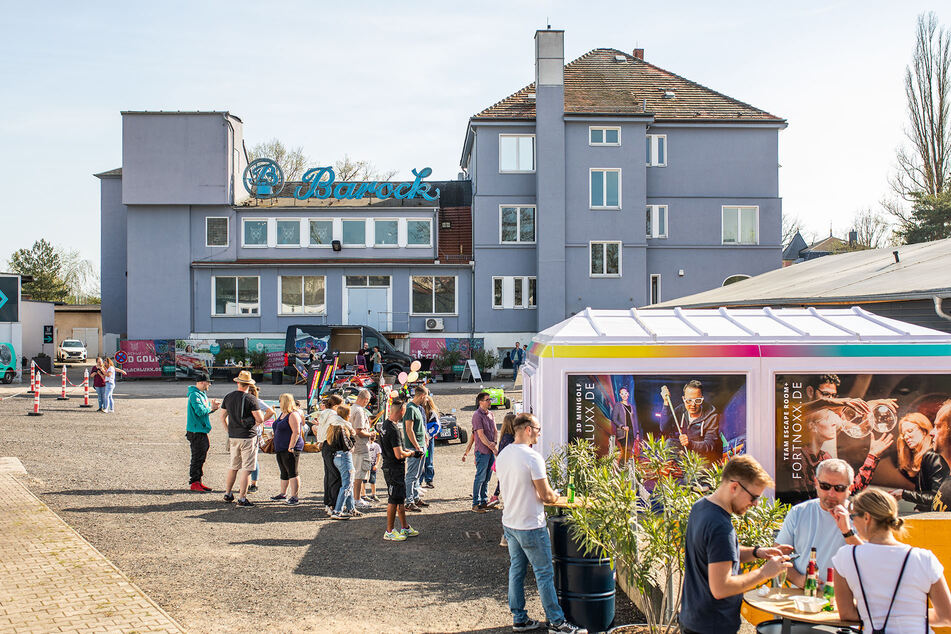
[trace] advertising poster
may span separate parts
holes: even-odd
[[[436,337],[432,338],[420,337],[412,337],[410,341],[410,355],[416,359],[432,359],[439,355],[440,351],[444,348],[448,350],[458,350],[462,353],[464,358],[470,358],[471,350],[484,349],[484,338],[454,338]]]
[[[947,460],[951,457],[951,440],[949,436],[948,407],[938,416],[943,404],[951,397],[951,374],[776,374],[776,473],[777,497],[785,502],[796,503],[815,496],[815,467],[826,458],[840,458],[849,463],[856,473],[851,488],[853,495],[869,486],[881,487],[898,498],[901,512],[944,510],[935,499],[942,487],[949,489]]]
[[[175,340],[120,340],[119,349],[125,356],[125,361],[119,364],[129,378],[154,378],[175,376]]]
[[[175,352],[176,378],[191,378],[200,373],[211,374],[215,356],[220,351],[220,347],[216,340],[210,339],[175,340]]]
[[[247,341],[247,349],[249,353],[253,351],[262,351],[267,353],[267,362],[264,368],[265,373],[277,370],[282,370],[284,366],[284,353],[285,341],[282,339],[265,339],[249,338]]]
[[[692,375],[670,374],[653,375],[613,374],[591,375],[568,375],[568,441],[583,438],[593,443],[600,455],[606,454],[613,443],[628,455],[637,455],[640,443],[648,434],[663,435],[674,448],[686,447],[701,454],[710,462],[720,462],[725,456],[743,453],[746,442],[747,408],[746,379],[745,375]]]

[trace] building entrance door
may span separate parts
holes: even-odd
[[[388,330],[387,318],[388,288],[361,287],[352,287],[347,289],[348,293],[348,316],[347,323],[353,325],[364,325],[372,327],[381,332]]]

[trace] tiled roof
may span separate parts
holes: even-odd
[[[565,114],[599,114],[654,115],[655,120],[717,120],[783,122],[781,118],[722,94],[616,49],[594,49],[565,66],[564,79]],[[535,119],[535,85],[533,83],[475,115],[472,119]]]
[[[100,178],[121,177],[122,173],[122,169],[121,167],[95,174],[94,173],[94,177]]]

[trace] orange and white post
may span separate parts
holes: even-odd
[[[27,413],[30,416],[41,416],[40,407],[41,376],[38,368],[37,367],[35,378],[33,411]]]
[[[61,395],[56,400],[69,400],[66,394],[67,384],[67,373],[65,361],[63,365],[62,376],[62,382]]]
[[[81,408],[90,408],[91,406],[89,403],[89,373],[88,369],[84,370],[83,385],[83,404],[80,405]]]

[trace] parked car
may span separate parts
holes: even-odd
[[[16,355],[12,344],[0,342],[0,379],[4,383],[9,384],[13,382],[16,374]]]
[[[397,350],[387,338],[372,327],[355,325],[298,324],[286,327],[285,352],[287,356],[285,374],[291,376],[295,373],[292,364],[298,364],[302,371],[307,356],[312,349],[320,356],[335,351],[339,352],[341,367],[355,363],[356,357],[367,343],[372,351],[373,346],[379,347],[382,357],[384,372],[391,375],[407,372],[413,360],[409,355]]]
[[[74,361],[85,362],[87,357],[87,353],[85,345],[82,341],[71,339],[67,339],[62,342],[57,350],[56,356],[57,360],[61,362]]]

